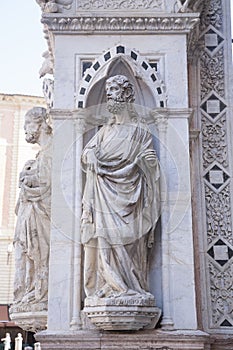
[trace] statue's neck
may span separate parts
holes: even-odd
[[[37,143],[39,144],[41,148],[43,148],[47,146],[51,139],[51,135],[49,134],[47,134],[43,132],[44,133],[41,133]]]
[[[115,115],[115,123],[118,124],[122,124],[126,123],[130,121],[129,115],[127,109],[124,109],[122,112]]]

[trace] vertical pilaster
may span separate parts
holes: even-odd
[[[225,333],[232,333],[233,329],[232,304],[233,282],[232,264],[233,250],[232,223],[232,113],[232,88],[230,84],[232,77],[232,63],[230,21],[230,0],[210,0],[203,3],[203,10],[200,17],[200,28],[198,42],[198,58],[189,64],[192,77],[191,85],[192,107],[197,106],[194,121],[194,127],[201,130],[199,142],[196,146],[198,150],[194,150],[198,155],[197,160],[199,164],[195,166],[195,182],[198,188],[195,194],[195,203],[199,203],[199,208],[196,208],[196,215],[195,234],[199,241],[199,249],[201,288],[200,292],[202,296],[202,318],[204,327],[206,331]]]
[[[192,111],[188,109],[168,109],[163,112],[155,110],[153,114],[158,133],[160,147],[161,187],[161,221],[162,263],[163,314],[162,325],[163,330],[183,329],[187,328],[193,330],[197,329],[196,298],[194,280],[194,262],[191,199],[190,166],[189,143],[189,118]],[[188,308],[189,312],[185,312]]]
[[[75,234],[75,196],[74,185],[76,161],[75,159],[76,139],[74,124],[71,111],[63,110],[52,110],[53,126],[53,158],[52,181],[52,196],[51,229],[50,252],[49,281],[48,318],[48,331],[69,331],[72,313],[73,290],[72,292],[73,280],[73,246]]]
[[[82,280],[82,255],[80,224],[81,220],[82,208],[82,178],[81,157],[83,146],[83,134],[85,130],[85,119],[84,110],[75,111],[74,116],[74,120],[76,136],[75,147],[75,162],[76,166],[75,173],[75,212],[74,210],[75,218],[74,231],[73,254],[73,297],[72,314],[71,329],[76,330],[81,329],[82,324],[81,319],[81,302]]]
[[[161,324],[164,330],[174,330],[174,323],[172,318],[170,301],[171,297],[170,292],[170,258],[169,235],[168,224],[169,220],[169,216],[168,205],[169,201],[168,197],[167,184],[168,175],[166,169],[168,168],[167,159],[167,148],[166,150],[167,139],[168,115],[157,114],[153,117],[155,117],[155,123],[157,127],[160,147],[160,157],[161,175],[160,180],[161,202],[161,222],[162,259],[162,283],[163,305],[163,316]]]

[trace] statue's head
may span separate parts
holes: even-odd
[[[48,116],[47,117],[46,109],[42,107],[34,107],[27,112],[25,116],[24,130],[25,130],[26,141],[30,143],[37,143],[41,132],[43,132],[47,134],[51,134],[52,130],[51,128],[46,121]]]
[[[107,107],[110,112],[111,113],[115,114],[119,113],[125,108],[126,104],[134,102],[134,91],[133,86],[129,81],[127,77],[123,75],[115,75],[115,76],[108,78],[106,82]]]
[[[130,103],[134,102],[134,91],[132,83],[130,83],[127,77],[123,75],[115,75],[115,76],[108,78],[106,82],[106,88],[107,100],[113,100],[119,102],[125,102]]]

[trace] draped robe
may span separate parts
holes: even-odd
[[[48,294],[48,271],[49,257],[50,235],[51,187],[51,145],[50,143],[38,153],[36,159],[26,162],[20,180],[20,192],[18,202],[16,208],[17,220],[14,239],[15,253],[15,264],[16,268],[14,286],[14,303],[30,303],[47,302]]]
[[[84,148],[82,158],[83,164],[87,162],[88,152],[94,152],[97,162],[95,169],[90,170],[87,163],[86,182],[83,198],[82,231],[82,242],[85,248],[84,271],[84,288],[87,296],[112,297],[124,294],[144,294],[148,292],[147,274],[148,260],[148,247],[152,245],[153,241],[154,230],[159,217],[160,208],[159,187],[159,167],[157,157],[153,148],[151,134],[144,123],[130,121],[129,123],[119,124],[115,123],[103,126]],[[146,158],[148,152],[153,155],[154,162],[150,163]]]

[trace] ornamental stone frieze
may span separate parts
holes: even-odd
[[[67,13],[95,11],[96,12],[114,12],[129,10],[136,12],[144,12],[144,13],[152,11],[155,12],[171,13],[178,12],[182,13],[191,12],[200,12],[203,6],[203,1],[199,0],[134,0],[89,0],[91,1],[83,0],[35,0],[41,8],[42,12],[47,13],[55,13],[60,12]]]
[[[148,9],[150,10],[152,9],[155,11],[163,11],[165,8],[165,1],[163,0],[143,0],[145,1],[139,0],[100,0],[102,1],[96,0],[76,0],[76,9],[79,10],[93,10],[97,11],[102,10],[119,10],[123,9],[123,10],[127,9],[134,10],[140,10],[144,11]]]
[[[168,32],[177,33],[188,33],[199,21],[197,14],[190,14],[186,15],[184,14],[174,15],[176,14],[167,16],[165,15],[148,17],[113,17],[99,16],[69,17],[44,15],[42,18],[42,23],[46,25],[48,29],[54,32],[60,31],[61,32],[88,32],[103,33],[108,32],[126,33],[130,32],[143,33],[170,33]]]

